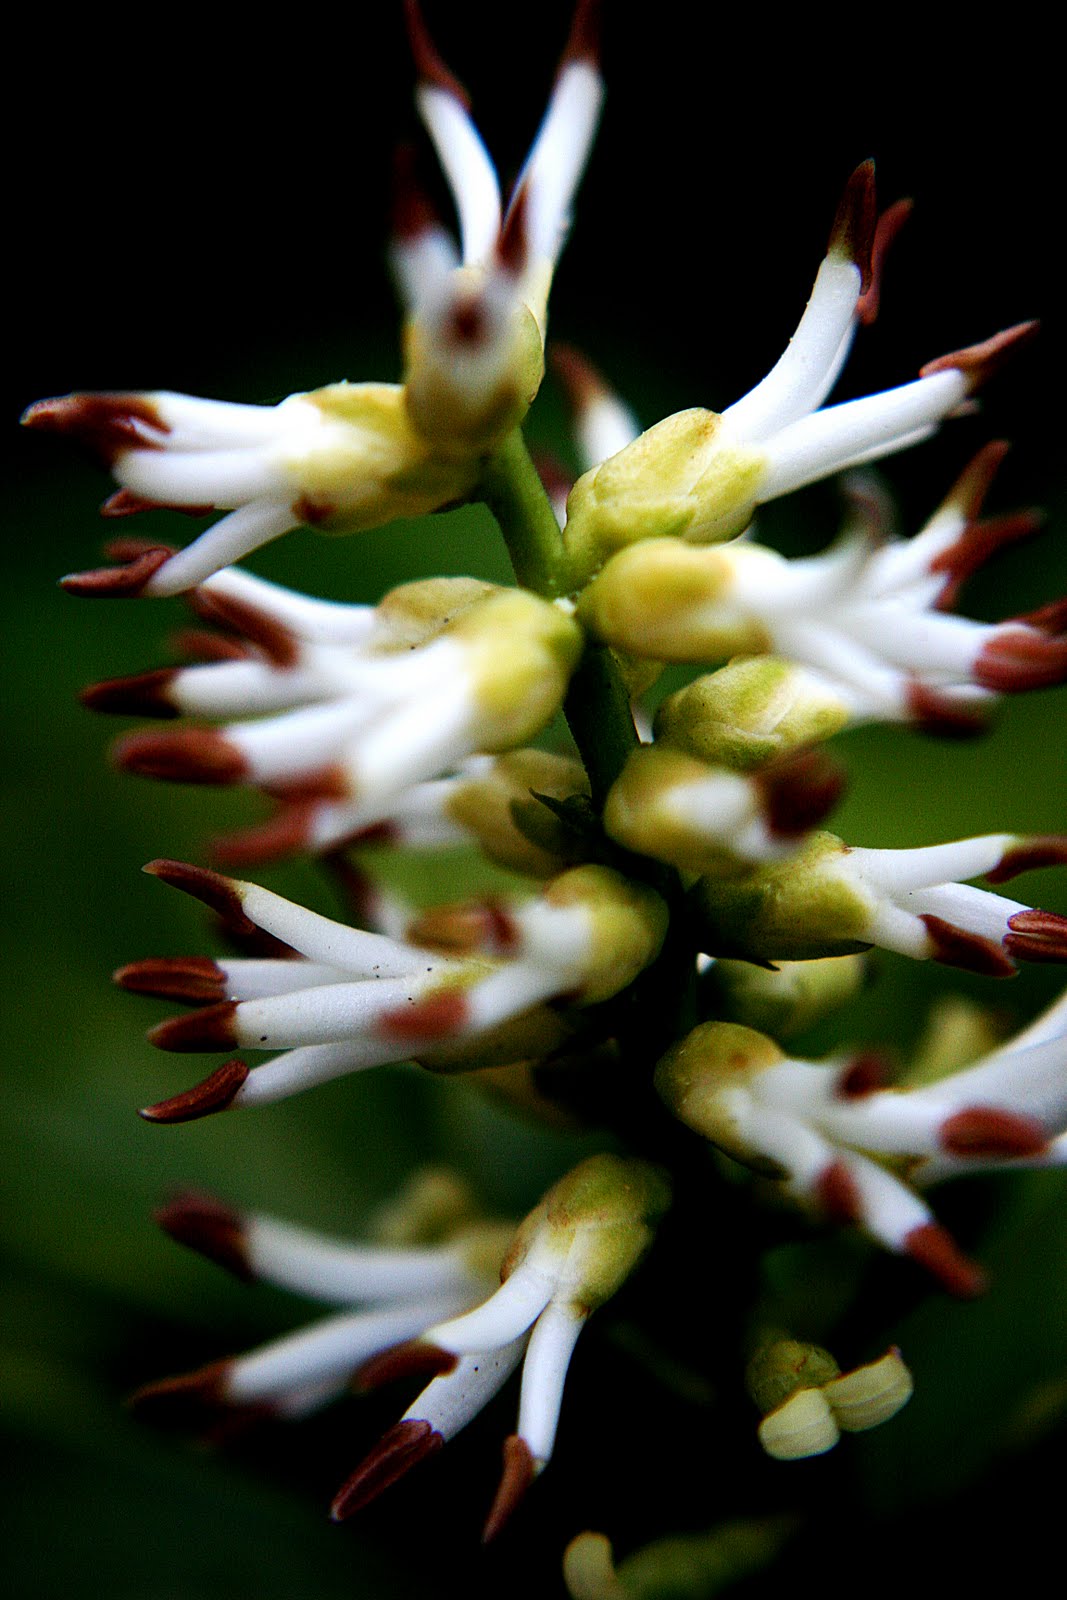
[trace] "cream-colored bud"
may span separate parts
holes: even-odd
[[[759,620],[730,601],[740,547],[725,546],[712,550],[698,550],[679,539],[656,539],[625,550],[612,557],[580,597],[577,614],[583,626],[598,640],[637,656],[672,662],[702,661],[769,650],[771,643]]]
[[[480,580],[458,577],[417,580],[398,586],[387,593],[376,607],[376,618],[388,637],[387,650],[406,650],[426,644],[472,607],[501,591],[498,586]]]
[[[738,870],[739,859],[728,843],[736,818],[739,830],[750,823],[759,803],[744,779],[730,772],[713,770],[699,760],[667,746],[653,745],[634,751],[609,793],[604,809],[604,825],[608,835],[628,849],[696,874]],[[691,808],[675,802],[697,786],[706,799],[702,810],[723,821],[723,835],[712,834],[707,827],[701,827]]]
[[[446,805],[446,813],[463,828],[474,835],[490,860],[506,869],[536,877],[551,877],[576,858],[576,840],[558,816],[535,797],[541,794],[558,801],[589,793],[588,779],[578,761],[535,749],[520,749],[501,755],[484,774],[458,781]]]
[[[703,760],[741,771],[754,771],[792,750],[825,740],[844,727],[850,718],[844,705],[821,680],[793,664],[771,656],[761,655],[735,658],[717,672],[700,677],[684,689],[662,701],[654,722],[655,739],[666,741]]]
[[[623,1587],[616,1574],[611,1543],[604,1534],[587,1531],[576,1536],[565,1549],[563,1560],[563,1576],[570,1600],[631,1600],[633,1592]]]
[[[747,961],[718,959],[708,971],[705,981],[715,994],[723,1017],[784,1040],[808,1029],[856,995],[864,982],[866,966],[864,955],[858,954],[802,961],[781,961],[773,968],[759,967]]]
[[[778,1167],[742,1137],[735,1099],[737,1090],[746,1088],[754,1076],[784,1060],[784,1054],[771,1038],[734,1023],[710,1022],[699,1025],[662,1057],[655,1070],[655,1087],[674,1116],[740,1161],[769,1176],[780,1176]]]
[[[877,1426],[893,1417],[911,1398],[914,1388],[913,1377],[895,1346],[878,1360],[835,1378],[826,1384],[823,1390],[839,1428],[845,1431],[862,1431]]]
[[[759,1442],[767,1454],[778,1460],[795,1460],[825,1453],[837,1444],[840,1434],[833,1412],[822,1389],[801,1389],[776,1410],[765,1416],[758,1429]]]
[[[743,874],[701,882],[694,891],[693,899],[706,953],[755,961],[802,960],[855,953],[867,949],[873,904],[841,869],[849,857],[848,847],[831,834],[813,833],[796,852],[783,860],[762,864]]]
[[[766,461],[761,452],[722,441],[720,416],[704,409],[690,409],[666,418],[578,480],[568,500],[565,540],[580,582],[585,583],[614,552],[640,541],[674,536],[702,544],[732,538],[750,522]]]
[[[393,1197],[376,1211],[369,1233],[383,1244],[407,1246],[437,1243],[452,1236],[457,1230],[468,1226],[477,1218],[479,1209],[472,1190],[464,1178],[452,1169],[440,1166],[426,1166],[416,1170]]]
[[[1003,1042],[1005,1034],[994,1012],[961,995],[945,995],[934,1002],[912,1059],[898,1079],[898,1087],[910,1089],[937,1082],[990,1054]]]
[[[503,590],[490,595],[457,618],[446,630],[446,636],[465,646],[467,669],[472,682],[479,725],[479,747],[488,752],[508,749],[540,732],[559,707],[583,647],[582,631],[574,620],[557,607],[523,590]]]
[[[657,956],[667,932],[668,912],[663,900],[654,891],[604,867],[588,865],[569,870],[554,880],[545,891],[544,898],[551,906],[583,906],[588,912],[592,926],[591,944],[583,967],[578,998],[582,1004],[594,1004],[612,997],[628,986]]]
[[[313,446],[301,429],[282,439],[280,461],[295,486],[299,514],[325,532],[350,533],[381,526],[398,518],[422,516],[450,503],[467,498],[478,479],[478,460],[471,454],[449,458],[412,426],[403,389],[396,385],[339,383],[314,391],[303,398],[320,413],[327,427],[314,434]]]
[[[481,269],[465,268],[454,274],[449,309],[425,319],[413,318],[405,328],[405,402],[408,419],[417,436],[432,443],[443,454],[464,462],[488,453],[522,423],[545,375],[542,334],[530,309],[518,300],[502,306],[485,294],[485,274]],[[459,327],[450,337],[449,322]]]

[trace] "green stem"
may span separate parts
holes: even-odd
[[[498,521],[519,583],[550,600],[567,596],[573,585],[568,555],[554,512],[519,431],[514,432],[489,461],[481,479],[480,496]],[[589,645],[573,678],[563,709],[590,779],[594,802],[599,808],[638,740],[625,686],[611,651]]]

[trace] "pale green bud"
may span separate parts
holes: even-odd
[[[942,1080],[990,1054],[1003,1042],[1004,1034],[993,1012],[961,995],[947,995],[935,1000],[912,1059],[898,1080],[899,1087],[911,1089]]]
[[[603,817],[606,833],[626,848],[695,874],[736,870],[741,864],[731,842],[759,816],[760,802],[744,780],[729,772],[713,772],[702,762],[667,746],[645,746],[633,753],[608,795]],[[705,799],[699,816],[684,805],[684,797],[698,786]],[[710,832],[709,820],[720,825]]]
[[[583,648],[583,636],[577,623],[559,608],[523,590],[501,590],[464,612],[445,631],[445,636],[465,646],[479,728],[479,747],[489,752],[507,749],[537,734],[557,711]]]
[[[593,1004],[610,998],[628,986],[657,957],[667,931],[669,917],[666,905],[657,893],[605,867],[587,865],[572,869],[554,880],[544,892],[544,901],[556,907],[581,906],[587,910],[592,922],[592,945],[583,967],[580,994],[581,1004]]]
[[[590,792],[584,768],[575,760],[530,748],[511,751],[497,758],[486,772],[458,781],[445,807],[447,816],[476,837],[487,858],[506,869],[536,877],[551,877],[575,857],[576,839],[559,816],[535,797],[540,794],[559,801]]]
[[[802,961],[781,961],[773,968],[759,967],[747,961],[719,959],[710,968],[704,979],[716,996],[719,1008],[726,1020],[737,1022],[784,1040],[805,1031],[859,993],[865,978],[865,957],[858,954]]]
[[[458,577],[421,579],[397,586],[383,597],[376,608],[376,616],[388,638],[388,649],[406,650],[427,644],[470,608],[500,591],[499,586],[475,579]]]
[[[751,518],[767,460],[761,451],[722,439],[719,415],[696,407],[664,419],[578,480],[568,500],[565,539],[580,582],[586,582],[613,553],[636,542],[674,536],[701,545],[731,538],[744,530]]]
[[[577,612],[580,622],[596,639],[637,656],[673,662],[702,661],[744,653],[759,653],[771,649],[771,641],[758,618],[730,601],[737,563],[734,546],[698,551],[679,539],[662,538],[643,543],[613,556],[580,596]]]
[[[780,1176],[780,1169],[744,1137],[736,1103],[736,1091],[746,1089],[756,1075],[786,1058],[774,1041],[760,1033],[735,1023],[707,1022],[694,1029],[659,1061],[655,1071],[654,1086],[674,1116],[736,1159],[769,1176]]]
[[[840,1375],[840,1367],[831,1354],[817,1345],[787,1337],[769,1339],[758,1348],[746,1368],[746,1386],[757,1408],[765,1415],[775,1410],[799,1390],[819,1389]]]
[[[415,435],[433,443],[443,456],[466,461],[489,454],[506,436],[521,425],[539,389],[545,372],[542,335],[535,316],[525,304],[515,303],[506,311],[504,324],[487,331],[486,339],[456,342],[444,339],[432,319],[428,326],[415,316],[405,328],[405,407]],[[460,268],[456,275],[457,281],[465,272],[471,279],[469,302],[472,316],[486,318],[486,308],[478,303],[484,272],[477,268]],[[452,298],[461,303],[463,289],[457,284]]]
[[[783,860],[762,864],[743,874],[698,884],[693,892],[694,906],[707,954],[734,956],[753,961],[803,960],[856,953],[869,947],[873,902],[842,869],[850,856],[848,847],[831,834],[820,832],[812,834],[796,852]]]
[[[796,665],[768,655],[739,657],[714,673],[705,675],[663,701],[656,713],[654,735],[707,762],[727,766],[737,771],[754,771],[794,749],[826,740],[848,724],[850,714],[828,685]]]

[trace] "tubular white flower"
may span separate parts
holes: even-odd
[[[683,661],[713,660],[737,653],[768,653],[796,664],[805,677],[808,697],[838,702],[844,721],[914,720],[936,731],[966,732],[1000,693],[1044,687],[1067,678],[1067,634],[1060,606],[995,625],[948,615],[941,608],[970,573],[1002,542],[1032,532],[1037,521],[1030,516],[974,521],[981,499],[1006,446],[992,445],[972,462],[936,513],[914,540],[882,542],[867,529],[814,558],[789,560],[750,541],[699,551],[676,539],[646,542],[613,556],[583,596],[578,616],[595,634],[620,649],[656,659]]]
[[[478,1300],[498,1263],[511,1229],[476,1221],[452,1229],[438,1246],[386,1248],[325,1237],[263,1215],[241,1213],[210,1197],[186,1191],[157,1212],[157,1222],[177,1241],[195,1249],[242,1279],[267,1282],[347,1309],[273,1341],[250,1353],[214,1363],[195,1372],[150,1384],[134,1397],[140,1407],[155,1411],[182,1407],[209,1412],[219,1407],[264,1410],[287,1417],[304,1416],[344,1392],[360,1369],[379,1358],[398,1343],[421,1335],[430,1325]]]
[[[649,1248],[655,1226],[670,1200],[663,1174],[646,1163],[601,1154],[584,1162],[553,1187],[521,1226],[504,1264],[501,1289],[471,1312],[428,1329],[420,1342],[425,1356],[434,1351],[453,1366],[421,1395],[346,1483],[335,1500],[334,1515],[341,1518],[361,1507],[465,1424],[498,1388],[525,1352],[517,1433],[506,1441],[503,1479],[485,1528],[485,1539],[495,1536],[552,1453],[567,1369],[576,1340],[589,1315],[621,1286]],[[419,1345],[411,1351],[417,1365]]]
[[[342,926],[258,887],[179,863],[155,861],[148,870],[210,904],[238,931],[256,927],[286,942],[299,960],[240,962],[178,957],[134,963],[115,975],[126,989],[195,1003],[200,1009],[157,1025],[149,1036],[162,1049],[180,1051],[247,1049],[284,1052],[253,1072],[240,1060],[230,1060],[197,1086],[141,1113],[152,1122],[187,1121],[228,1107],[270,1102],[340,1075],[414,1057],[430,1068],[448,1071],[543,1055],[566,1037],[567,1023],[544,1004],[563,997],[578,1006],[607,999],[626,986],[659,953],[667,918],[660,898],[604,868],[586,867],[565,873],[550,884],[540,899],[508,910],[501,906],[443,908],[417,919],[406,942]]]
[[[405,811],[404,791],[464,764],[475,751],[503,751],[537,733],[558,708],[581,649],[581,630],[564,612],[533,595],[459,579],[405,585],[387,595],[377,608],[324,607],[239,575],[222,574],[198,591],[197,608],[245,634],[244,658],[160,670],[92,686],[82,697],[86,705],[106,711],[253,717],[215,729],[192,728],[173,733],[137,732],[117,742],[117,764],[150,777],[219,784],[243,783],[289,793],[295,802],[280,827],[279,843],[322,850]],[[443,794],[425,791],[407,801],[408,831],[434,842],[452,839]]]
[[[1067,961],[1067,919],[956,881],[984,873],[991,882],[1001,883],[1028,869],[1067,861],[1067,837],[999,834],[917,849],[870,849],[847,845],[829,833],[812,834],[793,856],[697,889],[708,952],[759,960],[800,959],[846,954],[874,944],[914,959],[932,959],[994,977],[1011,976],[1017,961]]]
[[[889,240],[907,209],[897,205],[876,224],[873,163],[866,163],[853,174],[836,217],[828,249],[807,308],[785,354],[765,380],[721,415],[696,408],[663,420],[577,482],[568,502],[567,541],[579,580],[587,581],[614,551],[646,539],[675,536],[700,544],[732,538],[746,529],[757,506],[814,481],[922,441],[959,408],[1013,346],[1034,331],[1034,324],[1019,325],[981,344],[928,363],[917,381],[875,396],[820,410],[846,357],[856,323],[873,317],[878,295],[877,275]]]

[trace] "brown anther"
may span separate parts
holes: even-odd
[[[247,776],[247,761],[241,751],[217,730],[205,728],[188,728],[172,733],[141,731],[121,737],[112,748],[112,760],[120,769],[164,781],[228,786],[242,782]]]
[[[496,260],[504,270],[517,277],[525,270],[529,259],[529,229],[528,224],[529,194],[528,185],[523,183],[510,198],[496,247]]]
[[[189,660],[200,662],[212,662],[250,659],[251,652],[249,647],[240,641],[203,629],[180,629],[171,636],[171,646],[176,653]]]
[[[225,998],[226,984],[222,970],[214,960],[206,957],[191,956],[170,958],[152,958],[124,965],[115,971],[112,981],[128,991],[152,997],[202,1005],[219,1002]]]
[[[183,1190],[153,1213],[154,1220],[169,1237],[209,1259],[243,1281],[250,1281],[253,1276],[245,1224],[240,1214],[214,1197],[194,1190]]]
[[[1046,835],[1027,838],[1008,850],[997,865],[985,874],[987,882],[997,884],[1008,881],[1025,872],[1051,866],[1067,864],[1067,835]]]
[[[413,1468],[444,1445],[444,1438],[425,1420],[410,1419],[398,1423],[385,1434],[379,1443],[338,1491],[331,1506],[331,1518],[341,1522],[370,1503]]]
[[[1003,547],[1033,536],[1044,524],[1044,514],[1036,509],[984,519],[968,524],[958,540],[930,563],[930,572],[946,572],[946,581],[936,601],[937,609],[948,610],[955,606],[963,583]]]
[[[382,898],[378,885],[372,876],[353,862],[343,848],[335,848],[321,858],[342,898],[346,915],[356,926],[374,929],[380,925]],[[366,833],[375,835],[375,839],[364,842],[389,842],[393,827],[386,822],[369,828]]]
[[[1067,597],[1062,597],[1056,600],[1049,602],[1034,610],[1011,619],[1048,634],[1055,635],[1067,632]]]
[[[963,1253],[947,1231],[937,1223],[931,1222],[914,1227],[906,1236],[903,1242],[904,1252],[933,1275],[949,1293],[959,1298],[974,1298],[986,1291],[987,1279],[983,1269]]]
[[[983,1158],[987,1157],[1028,1158],[1042,1154],[1048,1147],[1047,1135],[1040,1121],[1032,1116],[991,1107],[974,1106],[956,1113],[945,1120],[939,1130],[939,1140],[942,1150],[959,1157]]]
[[[414,144],[403,142],[395,148],[393,163],[393,191],[391,232],[394,238],[402,242],[414,240],[434,230],[439,224],[437,213],[417,179],[417,153]]]
[[[853,1224],[861,1220],[863,1212],[862,1202],[859,1190],[853,1177],[843,1161],[835,1159],[825,1167],[816,1180],[814,1186],[815,1198],[830,1219],[841,1224]]]
[[[875,166],[872,159],[859,164],[850,177],[837,207],[826,253],[845,257],[856,264],[861,274],[861,291],[866,291],[872,286],[872,253],[877,221],[875,186]]]
[[[112,714],[146,716],[153,716],[163,719],[172,719],[180,716],[180,710],[167,695],[179,670],[171,666],[131,676],[107,680],[87,686],[79,695],[80,703],[89,709]]]
[[[176,860],[158,858],[144,865],[143,871],[201,901],[220,916],[225,926],[237,935],[252,938],[261,935],[262,931],[247,917],[243,909],[239,886],[232,880],[212,870]]]
[[[406,27],[413,60],[420,81],[426,85],[440,89],[456,98],[466,110],[470,109],[470,101],[466,90],[444,62],[433,43],[417,0],[405,0],[404,9]]]
[[[548,357],[549,366],[560,384],[573,411],[579,413],[592,403],[608,394],[608,388],[600,373],[589,359],[573,345],[562,342],[554,342],[549,346]]]
[[[188,1373],[146,1384],[132,1394],[127,1404],[139,1415],[153,1421],[199,1426],[214,1420],[219,1409],[225,1406],[225,1388],[231,1362],[218,1361]]]
[[[174,553],[171,546],[158,545],[150,548],[125,565],[93,569],[65,576],[59,583],[66,592],[88,598],[131,598],[139,596],[149,582]]]
[[[870,278],[857,303],[856,314],[861,324],[868,326],[874,323],[879,312],[882,277],[888,253],[897,235],[913,209],[913,202],[909,199],[901,199],[889,207],[877,220],[871,251]]]
[[[202,619],[235,633],[257,646],[272,664],[282,669],[294,667],[299,657],[299,647],[292,633],[280,622],[252,603],[213,591],[209,586],[202,586],[188,595],[190,605]]]
[[[821,823],[837,803],[846,785],[846,774],[839,764],[820,749],[806,749],[790,753],[752,774],[752,782],[760,796],[765,822],[771,833],[784,838],[796,838]]]
[[[236,1025],[237,1001],[223,1001],[205,1007],[191,1014],[167,1019],[149,1030],[147,1036],[150,1042],[160,1049],[183,1053],[234,1049],[240,1045]],[[246,1075],[248,1069],[238,1062]]]
[[[402,1045],[435,1042],[455,1033],[466,1023],[469,1013],[468,1002],[463,992],[456,989],[442,990],[384,1013],[378,1020],[376,1031],[379,1036]]]
[[[85,445],[109,466],[124,452],[133,449],[160,450],[170,430],[152,401],[144,395],[116,392],[74,394],[38,402],[24,411],[21,421],[24,426],[73,437]]]
[[[487,1544],[497,1537],[511,1517],[533,1482],[537,1471],[535,1460],[526,1441],[517,1435],[511,1435],[505,1440],[503,1448],[504,1465],[501,1480],[482,1532],[482,1543]]]
[[[917,728],[923,732],[940,737],[958,739],[969,739],[979,736],[987,730],[988,716],[984,707],[959,700],[949,693],[942,692],[914,678],[907,684],[906,701],[909,712]]]
[[[505,905],[491,899],[431,908],[413,919],[405,929],[404,939],[414,944],[453,953],[471,954],[476,952],[492,956],[508,955],[514,953],[519,940],[519,928]]]
[[[249,1074],[248,1066],[237,1058],[225,1063],[196,1086],[173,1097],[140,1110],[139,1115],[147,1121],[169,1124],[189,1122],[226,1109],[230,1106]]]
[[[1004,939],[1005,949],[1018,960],[1041,963],[1067,961],[1067,917],[1037,909],[1018,912],[1008,919],[1009,932]]]
[[[1010,442],[1003,440],[992,440],[982,447],[964,468],[946,497],[944,505],[955,507],[971,521],[978,516],[996,474],[1010,450]]]
[[[943,371],[958,370],[963,374],[972,391],[989,379],[1018,346],[1030,341],[1038,331],[1039,323],[1035,320],[1018,324],[978,344],[939,357],[920,368],[920,377],[929,377]]]
[[[427,1341],[416,1339],[399,1345],[371,1358],[358,1369],[355,1375],[356,1385],[363,1390],[372,1390],[402,1378],[416,1377],[427,1379],[444,1375],[454,1370],[458,1362],[457,1356]]]
[[[311,801],[342,801],[354,798],[352,781],[340,764],[332,764],[288,779],[280,779],[272,783],[258,785],[262,793],[291,804]]]
[[[996,629],[981,648],[973,668],[974,681],[983,687],[1002,693],[1020,692],[1057,686],[1067,679],[1067,637],[1050,637],[1039,629],[1026,624],[1008,623]]]
[[[210,846],[210,854],[222,867],[239,868],[272,862],[300,852],[307,847],[317,806],[311,801],[282,806],[267,822],[216,839]]]
[[[861,1099],[885,1088],[889,1074],[886,1058],[874,1051],[857,1054],[842,1071],[834,1087],[835,1097],[847,1100]]]
[[[165,510],[193,517],[203,517],[218,509],[210,504],[188,505],[157,501],[140,496],[127,489],[120,489],[107,498],[100,506],[98,514],[107,519],[122,518],[154,510]]]
[[[600,57],[602,10],[601,0],[578,0],[575,10],[567,42],[561,60],[561,69],[570,62],[585,60],[591,63],[594,67],[599,66]]]
[[[1002,978],[1015,976],[1015,965],[1007,953],[1007,939],[1001,943],[960,928],[932,914],[923,914],[920,918],[926,929],[932,945],[931,956],[935,961],[985,976]]]

